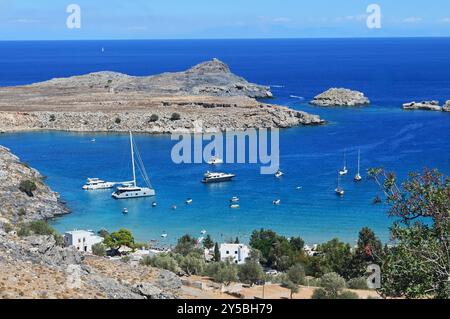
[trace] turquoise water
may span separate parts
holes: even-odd
[[[437,112],[405,112],[398,107],[403,101],[427,99],[450,99],[450,80],[447,75],[450,65],[450,57],[441,52],[450,49],[449,39],[417,39],[413,40],[316,40],[240,41],[185,41],[77,42],[77,52],[71,50],[74,44],[64,42],[0,43],[1,64],[5,66],[0,74],[0,85],[31,83],[40,79],[104,69],[126,72],[131,74],[156,73],[165,70],[181,70],[208,58],[217,57],[230,64],[234,72],[256,82],[274,85],[275,102],[320,115],[330,123],[320,127],[304,127],[282,130],[280,135],[281,167],[286,174],[282,179],[261,175],[257,164],[225,164],[222,170],[237,173],[235,182],[204,186],[200,181],[208,165],[204,164],[177,165],[171,162],[170,152],[174,143],[169,136],[136,135],[135,138],[157,194],[158,207],[151,208],[152,199],[117,201],[110,198],[111,191],[85,192],[80,189],[87,177],[99,177],[109,180],[127,180],[130,175],[128,136],[119,134],[80,134],[55,132],[0,134],[0,144],[8,147],[25,161],[46,175],[48,183],[67,203],[74,213],[51,221],[58,230],[63,231],[78,228],[115,230],[123,227],[131,229],[139,240],[158,239],[164,230],[169,235],[165,241],[170,244],[183,233],[198,234],[204,228],[218,241],[237,236],[244,242],[255,228],[270,228],[288,236],[302,236],[309,244],[337,237],[353,244],[361,227],[370,226],[384,241],[389,240],[388,227],[394,221],[386,217],[387,206],[372,206],[371,201],[380,191],[369,179],[355,185],[352,179],[356,169],[357,151],[361,148],[362,168],[381,166],[396,171],[403,179],[409,171],[421,171],[424,167],[436,168],[450,174],[450,114]],[[307,105],[306,101],[330,86],[344,86],[365,91],[374,103],[371,107],[358,109],[321,109]],[[335,196],[336,172],[342,165],[343,149],[347,149],[349,175],[341,180],[347,194],[343,199]],[[230,196],[240,196],[242,208],[232,211],[228,206]],[[443,49],[423,54],[420,48],[437,47]],[[107,56],[102,56],[95,49],[106,47]],[[274,207],[271,202],[279,197],[282,201],[280,206]],[[183,203],[189,197],[194,199],[190,207]],[[121,214],[123,207],[129,208],[129,215]],[[38,62],[37,68],[26,67]],[[177,210],[170,209],[173,204],[178,206]],[[292,98],[292,94],[303,98]]]

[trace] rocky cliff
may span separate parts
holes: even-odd
[[[0,146],[0,218],[10,220],[13,222],[47,219],[69,212],[59,200],[59,195],[52,191],[44,184],[43,177],[40,173],[22,162],[6,148]]]
[[[341,88],[332,88],[314,97],[310,104],[318,106],[326,107],[341,106],[350,106],[348,107],[360,106],[370,104],[369,100],[362,92]]]

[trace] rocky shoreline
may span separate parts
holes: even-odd
[[[327,107],[350,107],[361,106],[370,104],[370,100],[361,92],[347,89],[343,88],[332,88],[314,97],[314,99],[309,103],[316,106]]]
[[[250,128],[286,128],[302,125],[318,125],[326,123],[319,116],[293,110],[286,107],[261,102],[255,99],[273,97],[269,87],[253,84],[232,73],[227,65],[216,59],[195,66],[183,72],[169,73],[145,77],[136,77],[114,72],[100,72],[66,78],[56,79],[25,86],[0,88],[0,131],[55,130],[85,132],[118,132],[131,131],[154,134],[214,132],[228,130],[244,130]]]
[[[103,298],[116,299],[177,299],[182,285],[180,277],[171,272],[137,264],[84,254],[74,248],[62,246],[55,235],[19,235],[21,224],[46,219],[69,212],[59,201],[58,195],[44,184],[42,175],[34,169],[23,163],[7,149],[0,145],[0,270],[0,299],[34,298],[43,299],[66,299],[70,298],[93,299]],[[23,187],[23,181],[33,182],[35,187]]]

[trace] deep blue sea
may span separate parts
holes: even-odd
[[[283,130],[280,135],[282,169],[286,175],[281,179],[259,174],[259,165],[241,164],[224,165],[221,169],[238,174],[234,182],[207,186],[199,182],[208,168],[206,164],[176,165],[171,162],[170,151],[174,143],[169,136],[136,135],[136,139],[157,195],[158,207],[151,208],[152,199],[117,201],[110,198],[111,191],[85,192],[80,189],[87,177],[99,177],[109,180],[127,180],[130,175],[128,136],[117,134],[81,134],[52,132],[0,134],[0,144],[8,147],[22,159],[46,175],[48,184],[57,191],[72,210],[73,214],[51,221],[58,230],[106,228],[111,231],[124,227],[131,229],[139,240],[159,239],[162,232],[167,232],[166,242],[171,243],[185,232],[197,236],[204,228],[218,241],[237,236],[243,241],[247,241],[252,229],[270,228],[287,236],[301,236],[310,244],[337,237],[352,244],[356,241],[358,231],[364,226],[370,226],[386,242],[389,238],[389,227],[393,221],[386,214],[388,207],[372,205],[372,199],[380,192],[372,181],[366,179],[358,185],[353,182],[357,161],[357,150],[361,149],[362,169],[378,166],[394,171],[403,179],[409,171],[420,171],[426,167],[450,173],[450,113],[401,110],[400,105],[406,101],[432,99],[443,101],[450,99],[450,38],[416,39],[335,39],[259,40],[139,41],[18,42],[0,42],[0,86],[19,85],[48,79],[104,70],[118,71],[133,75],[144,75],[183,70],[197,63],[216,57],[230,65],[232,71],[253,82],[271,85],[275,98],[272,102],[320,115],[330,123],[320,127],[301,127]],[[307,105],[307,100],[330,87],[345,87],[362,91],[372,100],[372,106],[356,109],[324,109]],[[337,170],[342,166],[344,149],[346,150],[350,173],[342,182],[347,195],[341,199],[334,194]],[[241,209],[231,210],[228,206],[229,197],[241,196]],[[187,197],[193,198],[193,204],[187,207],[184,202]],[[274,207],[271,202],[281,198],[281,206]],[[123,207],[129,208],[129,215],[121,214]],[[178,210],[170,209],[173,204],[177,204]]]

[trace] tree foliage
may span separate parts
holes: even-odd
[[[119,231],[115,232],[113,232],[104,239],[104,245],[112,249],[117,249],[123,246],[134,248],[134,238],[132,234],[129,230],[125,229],[120,229]]]
[[[241,282],[252,285],[257,283],[264,279],[265,275],[265,274],[259,262],[250,260],[245,263],[238,266],[238,277]]]
[[[450,178],[443,175],[436,170],[426,170],[421,174],[412,173],[404,183],[399,186],[395,175],[378,168],[369,171],[373,179],[383,190],[387,202],[390,206],[389,215],[397,219],[391,230],[391,236],[394,241],[392,247],[387,248],[381,262],[382,278],[382,286],[379,291],[385,296],[394,297],[419,298],[424,297],[450,298],[450,218]]]
[[[279,270],[286,270],[304,257],[303,250],[304,243],[302,239],[298,237],[293,238],[289,240],[285,237],[279,235],[273,231],[261,229],[253,232],[250,239],[250,246],[254,249],[260,251],[261,255],[261,260],[259,261],[269,267],[275,268]]]

